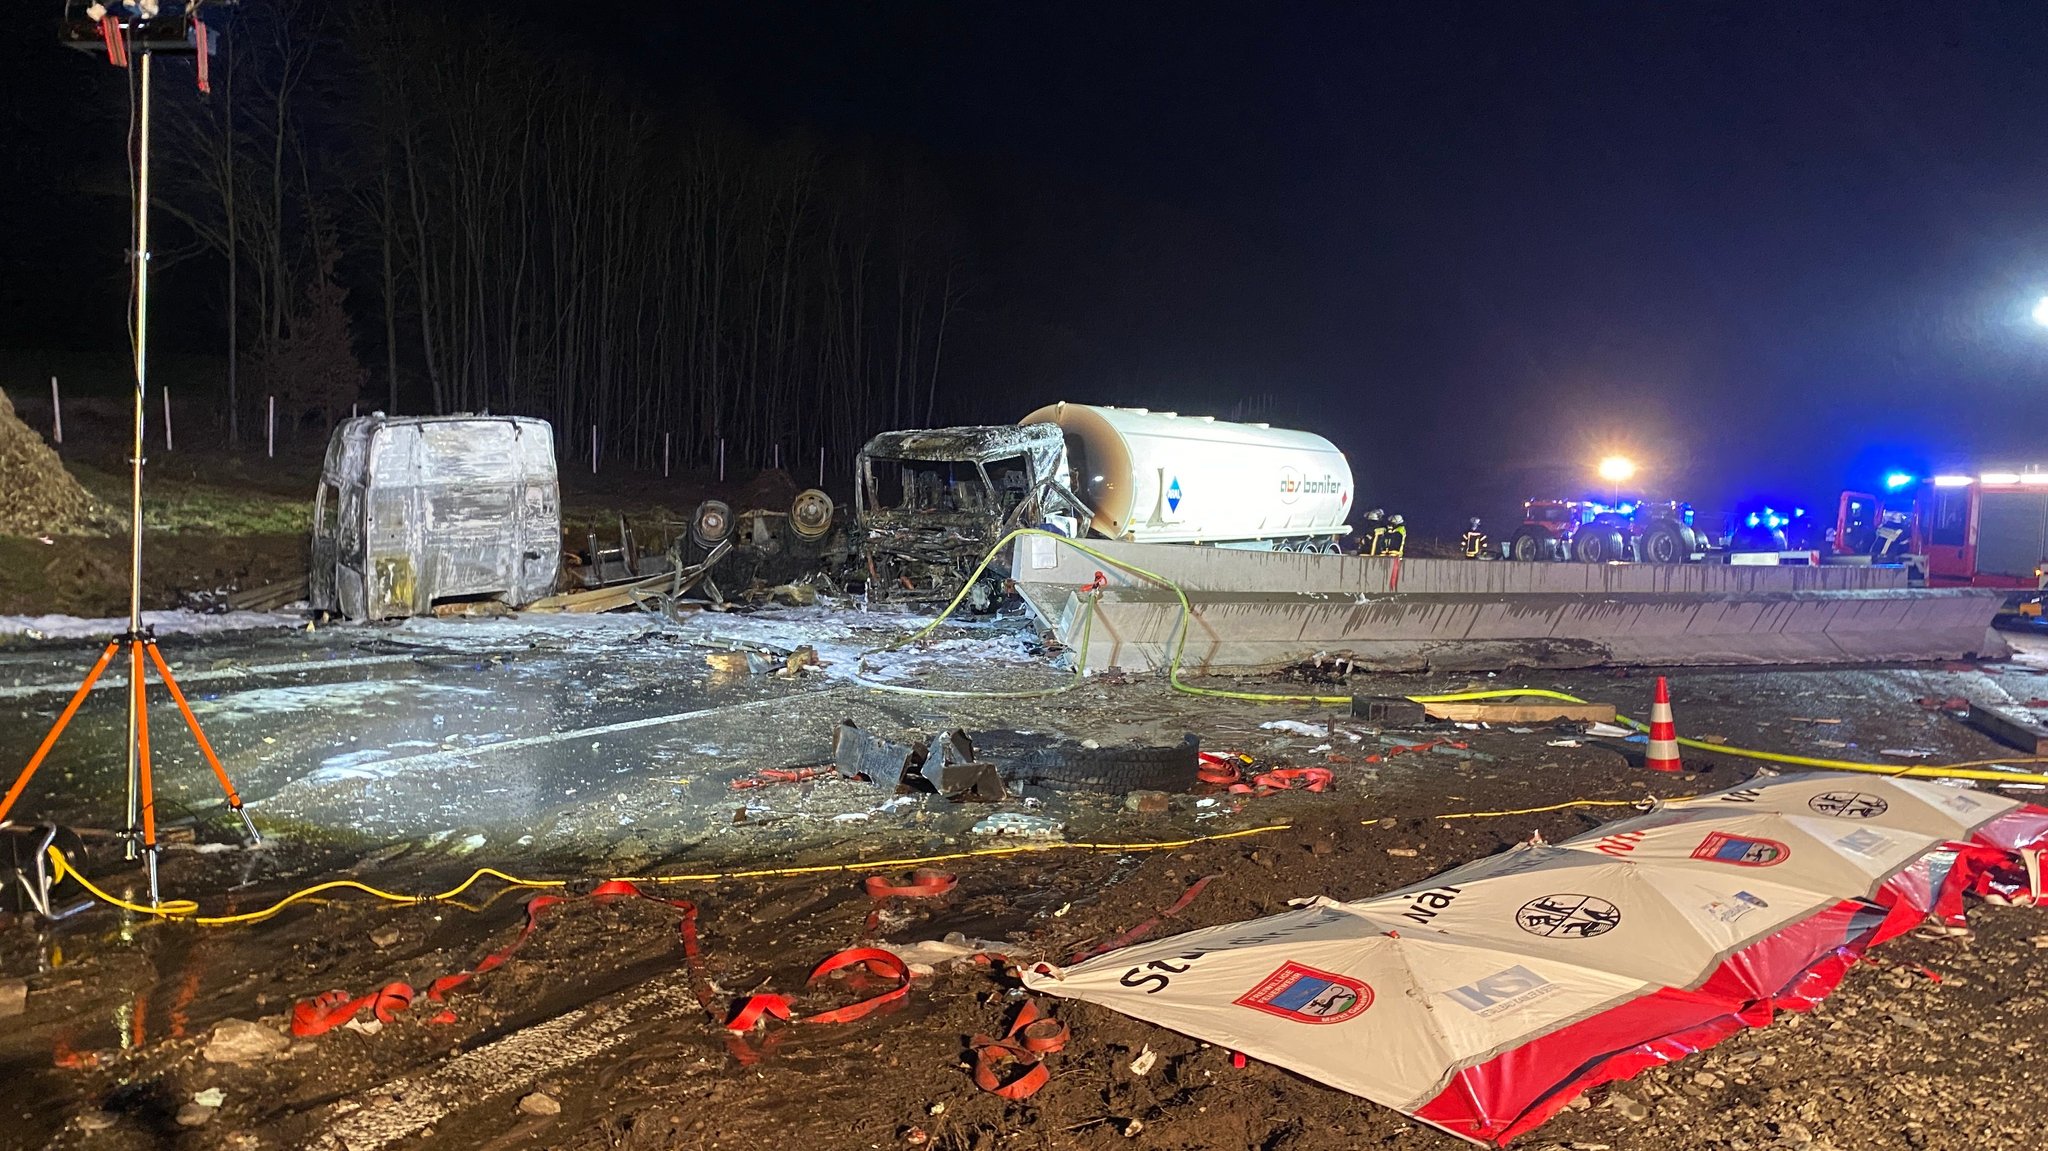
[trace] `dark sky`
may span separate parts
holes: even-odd
[[[1351,454],[1364,501],[1421,514],[1430,529],[1544,490],[1588,490],[1593,458],[1622,449],[1647,465],[1641,487],[1715,506],[1755,493],[1810,503],[1892,466],[2048,464],[2048,335],[2027,314],[2048,287],[2048,8],[2035,3],[1457,3],[1237,5],[861,4],[748,1],[643,8],[586,19],[562,4],[529,5],[550,42],[628,75],[679,111],[709,104],[768,133],[795,130],[919,154],[956,203],[973,245],[973,290],[951,359],[958,415],[1007,421],[1052,398],[1228,413],[1238,403],[1328,435]]]
[[[2048,336],[2026,313],[2048,286],[2048,9],[2036,4],[1413,4],[1407,5],[744,5],[711,17],[681,9],[647,20],[661,35],[632,54],[656,81],[709,94],[744,119],[912,142],[945,162],[979,228],[978,284],[964,360],[1018,410],[1046,398],[1138,402],[1215,412],[1250,394],[1338,441],[1352,456],[1370,501],[1421,508],[1440,518],[1546,482],[1579,484],[1602,449],[1623,448],[1648,465],[1644,486],[1709,504],[1772,491],[1809,501],[1902,459],[1914,465],[2048,462]]]

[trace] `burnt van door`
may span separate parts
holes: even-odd
[[[519,466],[513,425],[507,420],[480,419],[421,425],[417,465],[425,531],[422,538],[429,557],[422,567],[432,575],[428,601],[479,596],[509,596],[514,590],[520,550]]]

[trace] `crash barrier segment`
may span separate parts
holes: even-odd
[[[1194,615],[1186,591],[1176,582],[1063,535],[1038,529],[1023,528],[1011,531],[989,549],[955,598],[931,622],[876,652],[900,649],[931,634],[964,603],[968,590],[1002,549],[1021,539],[1045,539],[1075,550],[1115,569],[1155,583],[1173,592],[1181,609],[1166,666],[1168,685],[1175,691],[1203,698],[1219,698],[1264,703],[1299,703],[1350,708],[1353,697],[1241,691],[1200,687],[1186,683],[1181,676],[1185,640]],[[1679,746],[1773,762],[1827,769],[1895,774],[1891,766],[1774,753],[1678,738]],[[1493,690],[1407,697],[1417,703],[1474,701],[1526,697],[1580,704],[1588,702],[1580,697],[1544,689],[1499,689]],[[1898,774],[1921,778],[1962,778],[2009,782],[2048,783],[2048,776],[2006,772],[1972,772],[1975,763],[1949,766],[1917,765]],[[1859,569],[1784,569],[1825,581],[1829,576]],[[2048,762],[2048,757],[2020,757],[1985,762],[2006,764]],[[1626,716],[1617,716],[1623,722],[1643,730],[1646,726]],[[1465,564],[1463,568],[1502,566]],[[1094,585],[1102,582],[1102,573],[1097,571]],[[1077,667],[1077,674],[1085,673],[1085,662]]]
[[[1094,625],[1102,632],[1090,661],[1095,668],[1156,669],[1173,654],[1201,669],[1275,667],[1325,651],[1348,651],[1362,665],[1479,669],[1521,665],[1830,663],[1938,659],[2002,650],[2004,643],[1986,632],[2004,594],[1983,589],[1912,589],[1898,570],[1881,568],[1743,568],[1724,565],[1586,565],[1408,560],[1394,589],[1390,560],[1091,541],[1086,562],[1045,539],[1018,545],[1012,572],[1029,608],[1047,625],[1070,637],[1074,590],[1098,564],[1135,576],[1131,563],[1150,567],[1149,587],[1123,579],[1101,592]],[[1193,636],[1179,614],[1190,601],[1199,605]]]

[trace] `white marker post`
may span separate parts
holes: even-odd
[[[721,483],[726,479],[726,440],[721,436],[718,446],[718,478]]]
[[[266,452],[267,458],[274,458],[275,424],[275,398],[272,394],[267,401],[266,438]]]
[[[164,429],[165,449],[167,453],[174,451],[171,415],[171,398],[168,386],[161,389],[162,393],[164,416]]]
[[[599,451],[598,442],[598,431],[597,426],[593,424],[591,428],[591,470],[594,476],[598,471],[598,455]]]
[[[822,489],[825,482],[826,466],[826,448],[821,444],[819,451],[818,474],[818,486]]]
[[[58,377],[52,375],[51,380],[51,390],[53,410],[53,442],[60,446],[63,442],[63,432],[61,414],[61,401],[59,392]]]
[[[665,479],[669,478],[670,470],[671,433],[664,432],[662,457],[663,461],[663,475]]]

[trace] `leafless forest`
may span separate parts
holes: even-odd
[[[594,61],[533,52],[534,29],[504,29],[473,10],[387,1],[248,0],[236,9],[202,95],[183,61],[158,72],[157,203],[172,245],[218,272],[224,336],[234,355],[226,392],[230,437],[247,436],[270,394],[295,435],[325,426],[355,404],[404,412],[487,410],[544,415],[555,423],[567,456],[587,458],[593,426],[606,461],[658,467],[667,434],[677,467],[714,463],[721,438],[735,466],[782,458],[810,470],[824,451],[835,473],[871,430],[931,419],[945,369],[947,331],[970,284],[958,228],[942,191],[911,156],[745,132],[712,115],[655,103]]]

